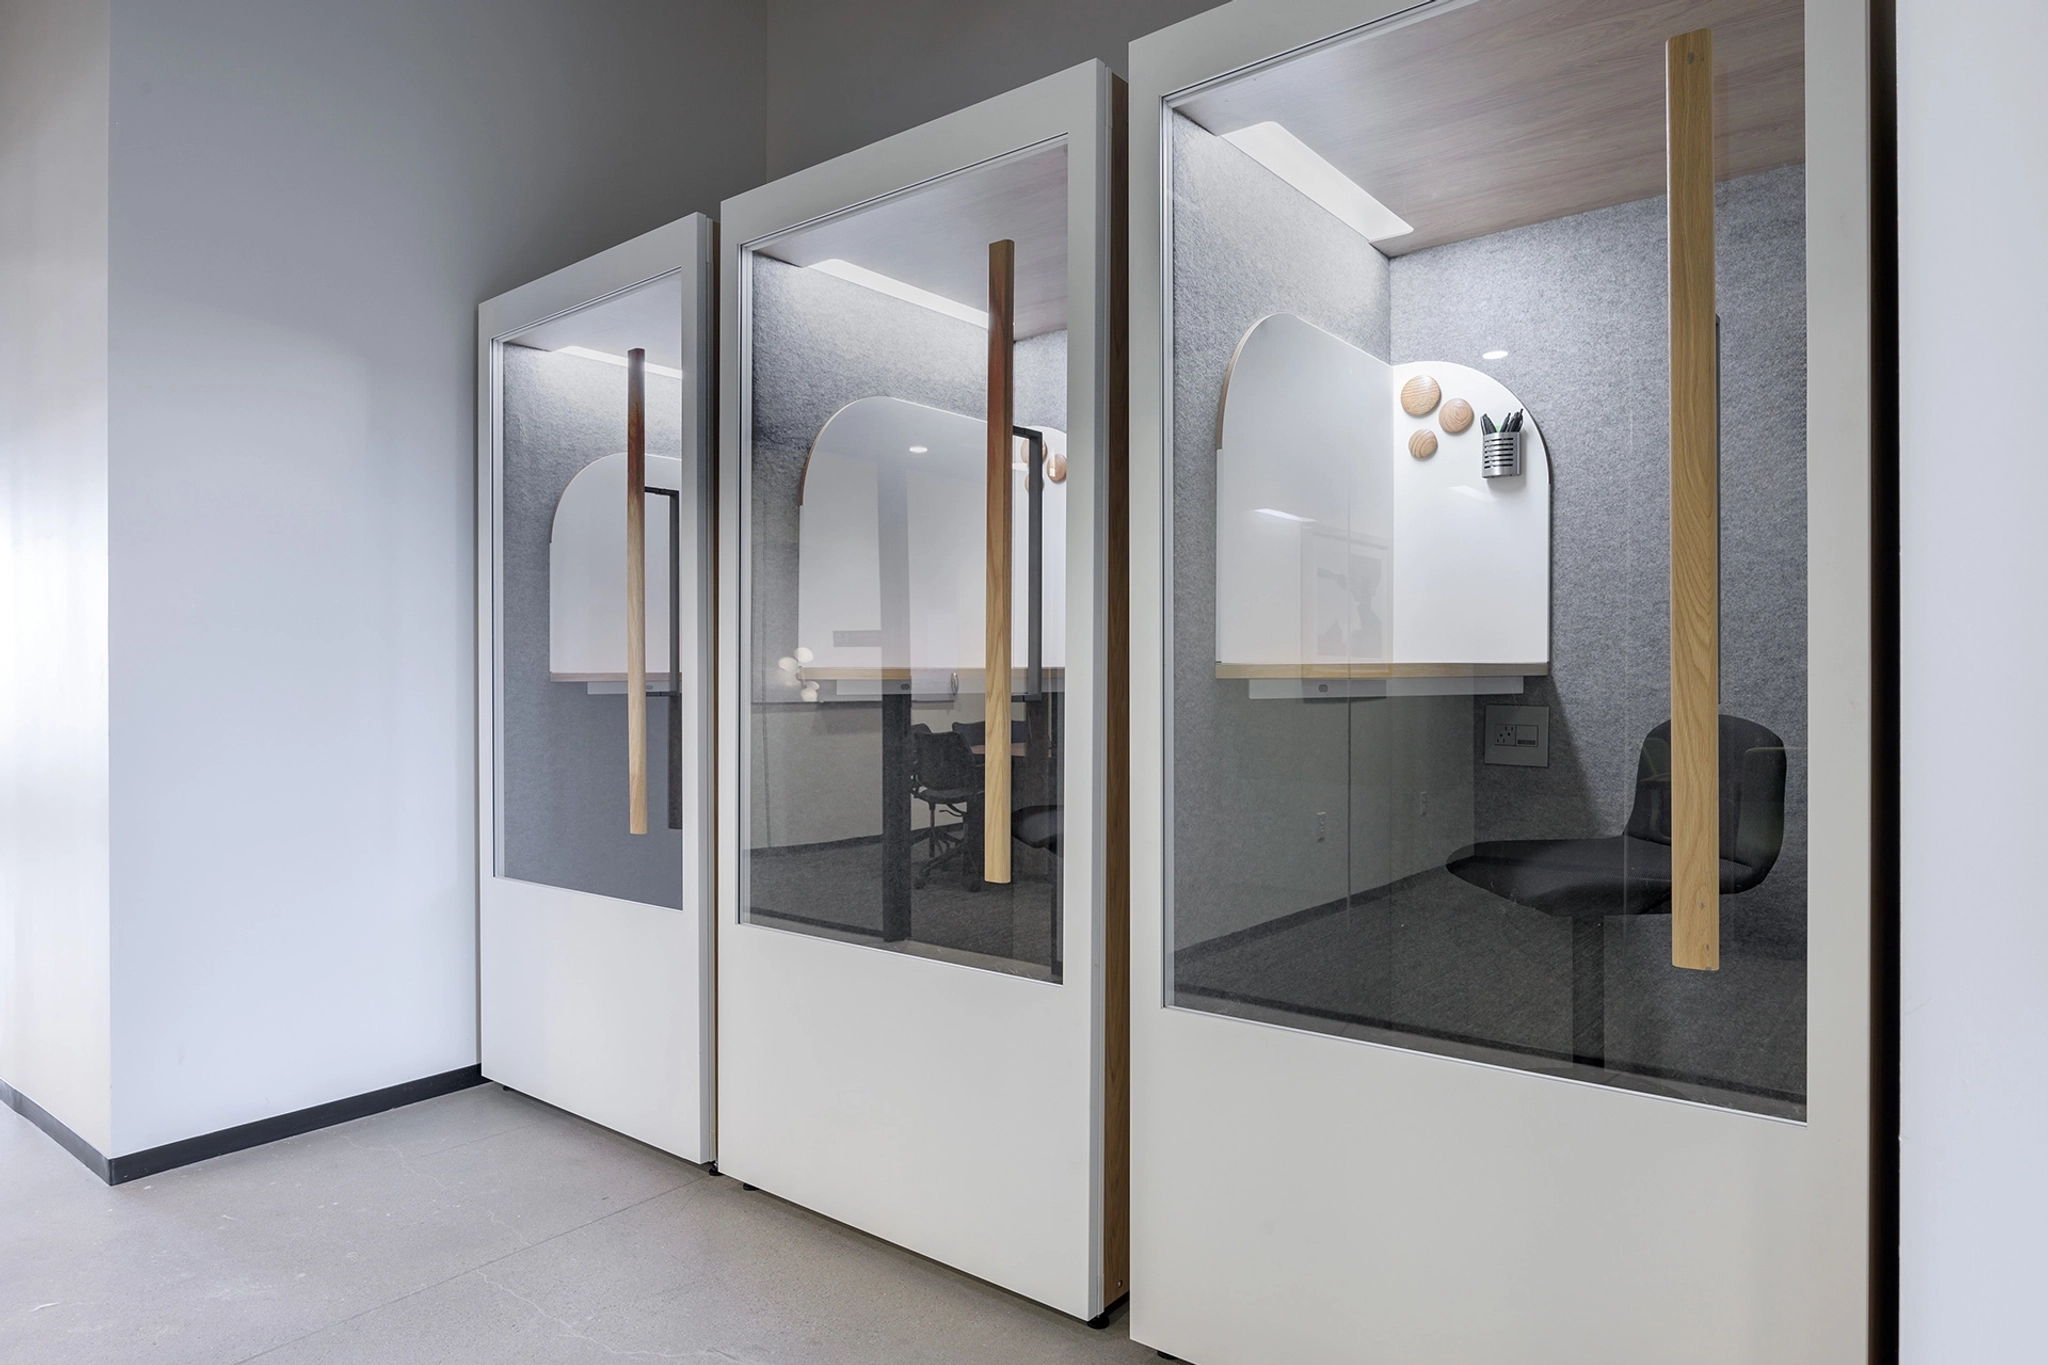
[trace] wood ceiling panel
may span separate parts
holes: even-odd
[[[1395,255],[1660,194],[1664,187],[1664,41],[1681,32],[1711,26],[1716,60],[1716,174],[1721,180],[1803,161],[1803,18],[1797,0],[1474,0],[1427,11],[1200,94],[1178,107],[1204,128],[1220,135],[1263,120],[1279,122],[1415,228],[1414,233],[1375,244]]]
[[[1067,152],[1064,143],[950,175],[864,208],[778,238],[763,248],[764,253],[799,267],[836,257],[977,309],[988,308],[988,243],[1006,238],[1016,242],[1016,334],[1020,339],[1066,327],[1067,257]]]

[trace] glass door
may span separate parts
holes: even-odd
[[[1152,40],[1154,93],[1139,145],[1158,168],[1156,343],[1155,488],[1163,630],[1136,705],[1154,713],[1161,774],[1151,990],[1140,989],[1137,1068],[1159,1067],[1155,1108],[1138,1114],[1139,1247],[1152,1231],[1166,1293],[1135,1305],[1141,1338],[1193,1359],[1807,1359],[1832,1330],[1860,1339],[1861,1242],[1830,1161],[1864,1159],[1863,995],[1838,989],[1868,944],[1860,868],[1815,854],[1822,791],[1838,838],[1860,826],[1861,751],[1820,747],[1818,717],[1862,715],[1868,676],[1835,664],[1818,617],[1856,608],[1866,544],[1833,514],[1867,479],[1862,376],[1811,363],[1813,331],[1861,325],[1861,296],[1810,259],[1823,221],[1862,221],[1856,168],[1810,138],[1809,45],[1860,52],[1856,29],[1782,0],[1584,7],[1536,0],[1423,4],[1328,38],[1284,5],[1265,31],[1225,7],[1247,60],[1204,66],[1192,29]],[[1197,1211],[1174,1186],[1227,1144],[1287,1165],[1254,1225],[1228,1194]],[[1297,1285],[1285,1326],[1241,1310],[1257,1284]],[[1355,1280],[1357,1293],[1305,1308],[1297,1286]],[[1862,648],[1854,614],[1833,616],[1833,640]]]
[[[711,1159],[707,784],[701,775],[711,726],[705,633],[711,575],[707,476],[709,223],[686,219],[484,306],[482,348],[486,573],[482,606],[488,812],[482,883],[483,1049],[486,1075],[695,1160]]]
[[[1076,1315],[1090,1318],[1123,1293],[1120,1139],[1110,1131],[1113,1044],[1107,1026],[1111,951],[1104,892],[1113,854],[1104,814],[1111,769],[1109,583],[1110,414],[1102,396],[1112,312],[1103,246],[1118,201],[1110,165],[1112,76],[1091,63],[729,202],[724,479],[723,723],[720,996],[720,1164],[727,1173]]]

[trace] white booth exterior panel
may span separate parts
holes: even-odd
[[[478,760],[483,809],[478,842],[481,1063],[487,1077],[693,1162],[715,1158],[709,853],[711,716],[708,705],[708,507],[702,493],[711,455],[713,224],[693,214],[480,305],[478,329]],[[681,909],[507,877],[501,873],[505,789],[496,759],[502,748],[498,674],[503,647],[501,346],[505,340],[654,281],[680,301],[680,355],[659,355],[682,373],[682,455],[650,458],[648,484],[680,488],[684,589],[679,601],[684,689],[683,771],[704,776],[683,784],[682,857],[674,872]],[[572,673],[623,674],[624,533],[603,523],[623,505],[623,455],[602,456],[565,491],[554,521],[564,573],[550,576],[550,654]],[[649,499],[649,673],[667,672],[665,510]]]
[[[1122,1289],[1104,1287],[1105,1071],[1105,621],[1102,581],[1108,406],[1112,82],[1108,68],[1090,62],[746,193],[723,205],[721,453],[718,955],[719,1151],[722,1172],[1081,1318],[1094,1317]],[[979,164],[1066,140],[1067,477],[1066,482],[1066,843],[1062,887],[1063,980],[1050,982],[750,923],[742,911],[748,863],[746,721],[752,674],[748,534],[750,248],[788,230]]]
[[[1132,47],[1132,1027],[1134,1340],[1203,1365],[1350,1365],[1354,1362],[1863,1362],[1868,1350],[1871,1137],[1870,1024],[1870,255],[1867,12],[1857,0],[1811,0],[1805,5],[1809,372],[1808,476],[1812,797],[1807,1120],[1792,1122],[1170,1005],[1171,782],[1171,337],[1167,116],[1173,96],[1411,8],[1388,0],[1238,0],[1137,41]]]

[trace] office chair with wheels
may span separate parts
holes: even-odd
[[[978,831],[983,788],[982,774],[965,738],[957,730],[935,733],[921,723],[912,729],[916,764],[911,795],[928,806],[928,828],[919,835],[927,841],[927,855],[913,878],[913,887],[923,889],[933,869],[957,863],[967,877],[969,891],[981,889]],[[944,808],[954,823],[938,826],[936,816]]]

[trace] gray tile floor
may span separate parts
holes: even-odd
[[[1130,1342],[1120,1316],[1100,1331],[501,1088],[491,1084],[110,1189],[19,1116],[0,1108],[0,1362],[68,1365],[72,1362],[394,1362],[590,1362],[641,1359],[756,1365],[979,1365],[983,1362],[1158,1362],[1154,1352]]]

